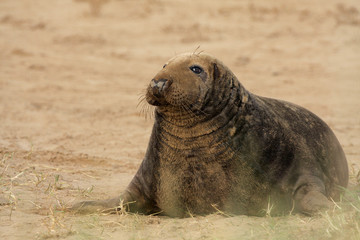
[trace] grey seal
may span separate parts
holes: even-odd
[[[81,202],[72,207],[80,212],[115,211],[122,207],[128,211],[146,214],[160,213],[173,217],[185,217],[191,215],[204,215],[220,210],[230,214],[264,215],[270,205],[273,214],[285,214],[293,211],[308,214],[313,214],[332,205],[332,201],[338,200],[342,191],[348,185],[348,168],[346,158],[341,146],[334,134],[327,124],[310,111],[289,102],[258,96],[246,90],[229,68],[219,60],[205,53],[190,53],[176,56],[168,61],[160,72],[151,80],[146,92],[146,101],[155,107],[155,115],[153,128],[146,154],[136,174],[124,192],[119,196],[106,200]]]

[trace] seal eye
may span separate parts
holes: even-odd
[[[200,67],[195,65],[193,66],[192,67],[191,65],[190,70],[196,74],[199,74],[203,72],[203,69]]]

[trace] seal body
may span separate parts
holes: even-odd
[[[263,215],[271,208],[271,213],[288,213],[293,210],[308,214],[312,214],[331,205],[330,199],[338,200],[341,193],[341,187],[346,188],[348,181],[348,168],[344,153],[332,130],[319,118],[308,110],[288,102],[258,96],[247,91],[228,68],[213,56],[202,54],[185,54],[173,57],[151,81],[147,90],[146,101],[155,106],[155,120],[147,151],[140,168],[123,194],[113,199],[101,201],[89,201],[76,205],[77,210],[84,211],[118,207],[120,201],[127,206],[127,210],[146,214],[159,212],[174,217],[183,217],[195,214],[206,214],[219,210],[232,214]]]

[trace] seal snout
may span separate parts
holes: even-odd
[[[151,80],[150,85],[152,92],[155,97],[161,97],[165,91],[169,88],[172,83],[172,81],[167,79],[163,79],[163,78],[161,79],[157,79],[159,80],[153,79]]]

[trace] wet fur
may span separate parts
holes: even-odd
[[[151,87],[147,88],[144,99],[156,106],[154,115],[155,120],[146,155],[138,171],[126,190],[121,196],[109,200],[81,202],[73,207],[81,211],[89,211],[108,209],[116,209],[120,202],[133,202],[127,205],[127,210],[147,214],[160,212],[173,217],[181,217],[197,214],[209,214],[217,209],[234,214],[263,215],[266,207],[269,203],[273,204],[273,213],[287,213],[293,210],[310,214],[330,205],[330,199],[338,200],[341,192],[339,187],[346,187],[348,182],[348,172],[346,159],[343,151],[335,136],[328,126],[314,114],[303,108],[287,102],[258,96],[247,91],[228,68],[218,60],[206,54],[184,54],[171,59],[164,68],[153,79],[167,78],[174,82],[162,96],[154,96]],[[196,64],[204,68],[204,73],[201,77],[188,70],[191,64]]]

